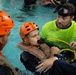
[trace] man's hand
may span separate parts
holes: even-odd
[[[51,68],[55,60],[58,60],[58,58],[53,56],[54,57],[52,57],[48,59],[46,59],[40,62],[40,63],[36,68],[37,70],[35,71],[42,73],[40,72],[45,72]]]
[[[69,46],[70,46],[71,49],[75,50],[76,48],[76,42],[72,41],[74,42],[71,42]]]

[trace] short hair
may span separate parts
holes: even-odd
[[[73,4],[69,3],[66,3],[62,5],[58,5],[55,10],[55,12],[58,12],[58,14],[64,16],[65,17],[66,16],[70,16],[74,15],[75,11],[75,8]],[[64,13],[65,8],[67,10],[69,11],[66,13]]]

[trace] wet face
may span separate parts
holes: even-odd
[[[9,31],[6,35],[2,36],[0,36],[0,44],[1,46],[5,46],[10,36],[10,32]]]
[[[75,16],[66,16],[58,15],[57,20],[57,27],[61,28],[65,28],[69,27],[70,24],[74,17]],[[68,11],[65,9],[64,12],[66,15]]]
[[[27,38],[29,41],[31,45],[40,45],[36,42],[40,39],[39,30],[35,30],[31,32],[27,35]]]

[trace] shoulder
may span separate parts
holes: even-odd
[[[26,57],[24,58],[30,57],[33,55],[29,53],[30,52],[24,51],[21,53],[21,56]]]
[[[72,21],[72,25],[76,26],[76,21]]]
[[[22,61],[26,61],[31,59],[32,57],[32,56],[29,52],[25,51],[23,51],[20,55],[20,60]]]
[[[51,26],[52,24],[56,25],[56,20],[55,20],[45,23],[43,27],[41,28],[45,28]]]
[[[56,20],[52,20],[52,21],[45,23],[45,25],[43,26],[51,24],[56,22]]]

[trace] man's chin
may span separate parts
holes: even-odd
[[[58,24],[57,26],[58,28],[62,28],[64,27],[60,24]]]

